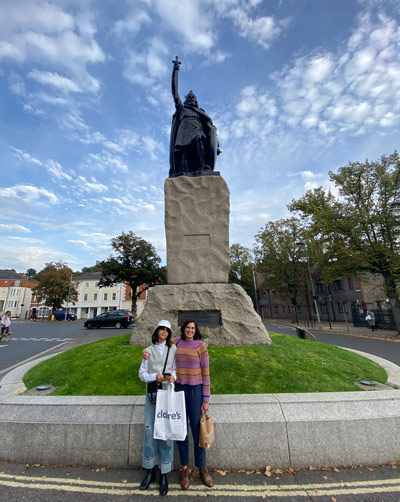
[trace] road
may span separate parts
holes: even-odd
[[[93,338],[93,336],[100,336],[105,338],[110,336],[121,335],[132,330],[129,328],[125,329],[103,328],[99,330],[88,330],[83,327],[83,322],[79,321],[56,321],[52,322],[46,321],[13,321],[11,327],[12,334],[8,342],[4,342],[0,343],[0,379],[7,371],[7,370],[38,355],[45,355],[56,348],[61,351],[71,347],[69,342],[77,341],[82,338]]]
[[[345,335],[332,332],[313,330],[315,329],[307,329],[316,336],[317,341],[328,344],[357,350],[372,354],[392,362],[400,366],[400,343],[397,343],[389,341],[378,340],[369,338]],[[269,332],[283,333],[296,336],[296,328],[291,326],[277,323],[268,323],[264,323]]]
[[[212,473],[215,483],[213,489],[205,488],[199,478],[192,479],[189,490],[182,492],[179,483],[179,472],[174,472],[169,475],[169,488],[168,499],[175,498],[181,502],[204,500],[204,497],[220,502],[245,501],[259,501],[264,499],[273,502],[398,502],[400,498],[400,464],[389,466],[355,466],[351,468],[319,469],[306,469],[292,472],[277,470],[268,472],[269,476],[265,476],[265,468],[261,471],[240,471],[233,472],[220,470]],[[2,462],[0,466],[0,500],[10,502],[129,502],[142,502],[152,500],[159,497],[157,483],[152,484],[147,492],[140,492],[138,488],[144,472],[139,469],[111,469],[103,468],[53,466],[10,464]]]

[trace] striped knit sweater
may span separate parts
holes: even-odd
[[[172,341],[177,344],[176,357],[176,382],[185,385],[197,385],[202,384],[203,388],[203,402],[209,402],[210,396],[210,387],[209,360],[208,351],[206,345],[200,340],[192,340],[188,341],[177,338]]]

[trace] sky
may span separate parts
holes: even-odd
[[[221,150],[215,169],[220,172],[230,189],[230,242],[253,248],[255,234],[269,221],[290,217],[286,205],[309,189],[320,186],[329,187],[329,173],[354,161],[374,160],[399,148],[400,110],[400,1],[386,0],[1,0],[0,5],[0,269],[13,268],[21,273],[32,267],[38,271],[51,261],[63,261],[76,272],[111,255],[110,239],[129,231],[152,243],[165,265],[166,246],[164,224],[164,183],[169,171],[169,134],[174,105],[171,93],[172,59],[180,56],[179,91],[182,99],[191,89],[217,128]]]

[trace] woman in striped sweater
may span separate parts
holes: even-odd
[[[200,474],[205,485],[209,487],[213,486],[214,482],[206,467],[206,449],[199,447],[200,419],[203,411],[208,412],[210,393],[210,383],[208,350],[204,342],[196,322],[188,318],[181,327],[181,337],[173,339],[172,343],[176,344],[176,391],[184,391],[187,417],[189,418],[194,444],[194,454],[196,467],[199,468]],[[177,441],[182,466],[181,485],[183,490],[189,489],[190,481],[188,465],[189,445],[188,435],[184,441]],[[148,356],[145,350],[142,355],[146,360]]]
[[[176,357],[176,391],[184,391],[185,397],[187,417],[189,418],[194,444],[194,451],[195,463],[206,486],[211,487],[214,483],[206,467],[206,449],[199,447],[200,419],[203,411],[207,412],[209,407],[210,391],[209,358],[207,349],[196,322],[188,318],[181,327],[181,337],[174,340],[177,346]],[[189,487],[190,481],[188,465],[189,445],[188,435],[184,441],[177,441],[182,467],[181,486],[184,490]]]

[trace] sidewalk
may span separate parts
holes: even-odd
[[[335,322],[331,321],[331,329],[328,322],[329,321],[321,321],[321,328],[320,330],[315,320],[312,326],[306,321],[302,320],[297,324],[289,319],[269,318],[262,318],[263,322],[266,322],[279,325],[287,325],[293,327],[297,326],[314,331],[321,331],[345,335],[365,337],[380,340],[386,340],[400,343],[400,336],[396,331],[379,329],[373,332],[367,327],[355,327],[352,323],[348,322],[347,327],[345,322]]]

